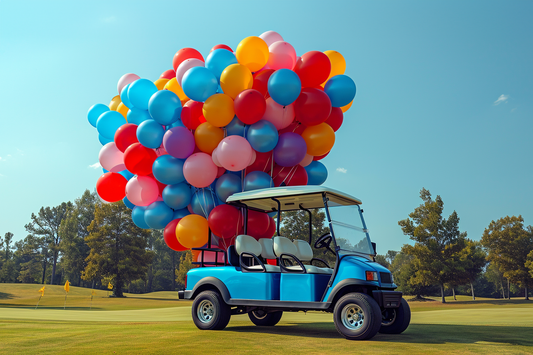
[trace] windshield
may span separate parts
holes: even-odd
[[[348,252],[355,252],[372,255],[374,254],[370,239],[364,225],[358,206],[353,205],[349,206],[342,206],[328,207],[330,214],[334,236],[338,247],[342,250]]]

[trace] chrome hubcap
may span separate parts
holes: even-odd
[[[203,323],[208,323],[212,321],[215,315],[215,310],[212,302],[208,300],[203,300],[199,305],[197,311],[197,315],[199,320]]]
[[[266,318],[267,314],[265,311],[261,310],[257,311],[254,311],[252,312],[255,317],[255,318],[259,319],[263,319]]]
[[[361,328],[364,324],[365,316],[363,310],[358,306],[354,304],[349,304],[344,307],[341,312],[341,318],[343,325],[347,328],[351,330],[357,330]]]

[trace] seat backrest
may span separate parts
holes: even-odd
[[[296,246],[287,238],[285,237],[278,236],[273,238],[273,247],[275,255],[278,257],[282,254],[291,254],[296,256],[297,252]]]
[[[292,242],[296,246],[297,252],[295,255],[302,261],[309,261],[314,258],[313,257],[313,251],[311,247],[307,241],[297,239]]]
[[[254,238],[248,235],[238,235],[235,242],[235,246],[237,254],[240,255],[245,252],[254,254],[260,257],[262,250],[261,244]]]
[[[239,258],[236,252],[235,247],[234,245],[230,245],[227,250],[227,260],[230,265],[238,267],[239,265]]]
[[[276,259],[276,255],[274,253],[273,246],[273,242],[271,238],[261,238],[257,241],[261,244],[262,250],[261,256],[265,259]]]

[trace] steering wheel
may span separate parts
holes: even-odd
[[[314,246],[316,249],[325,248],[330,249],[330,246],[332,241],[332,237],[330,233],[328,232],[319,237],[314,244]]]

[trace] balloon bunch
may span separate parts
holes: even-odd
[[[310,51],[298,57],[294,48],[276,32],[268,31],[257,37],[247,37],[239,43],[235,51],[223,44],[213,47],[206,59],[194,48],[182,48],[173,57],[173,69],[167,70],[154,82],[132,74],[122,75],[117,86],[118,94],[109,105],[95,104],[88,110],[88,120],[97,130],[100,143],[99,161],[104,170],[96,185],[99,196],[107,202],[123,201],[131,209],[133,222],[141,228],[164,229],[164,238],[170,248],[179,251],[203,246],[208,242],[210,229],[215,236],[213,243],[224,250],[243,229],[243,212],[223,203],[233,193],[277,186],[320,185],[327,179],[327,168],[319,161],[329,153],[335,143],[335,133],[342,125],[344,112],[350,108],[356,92],[354,81],[344,74],[346,64],[342,55],[335,51]],[[256,238],[271,237],[276,229],[274,220],[265,213],[248,211],[248,233]]]

